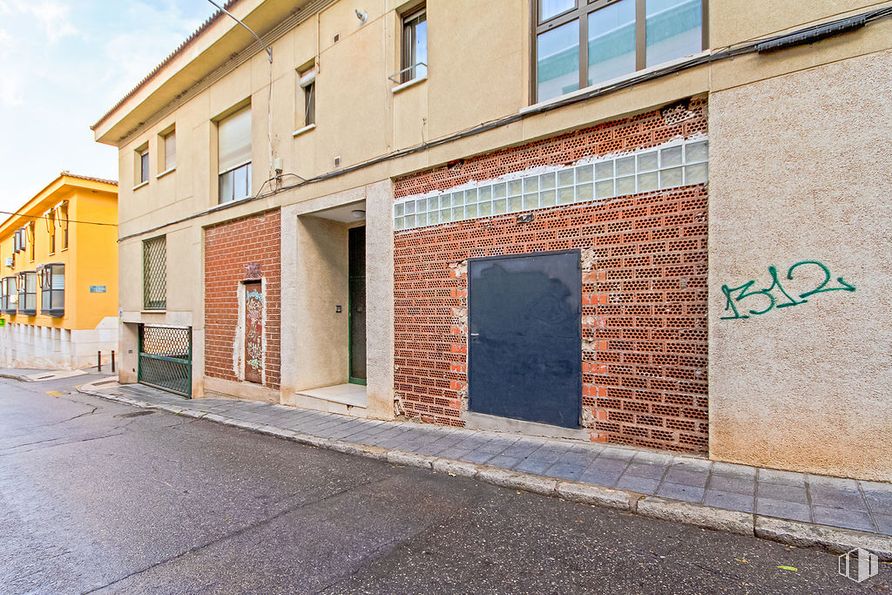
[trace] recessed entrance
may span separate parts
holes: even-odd
[[[581,405],[581,275],[578,251],[475,259],[469,261],[469,409],[473,412],[570,428],[579,428]]]

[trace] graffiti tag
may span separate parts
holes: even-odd
[[[834,282],[829,268],[819,261],[806,260],[795,263],[788,268],[784,277],[788,281],[793,281],[796,270],[805,267],[817,267],[823,274],[823,279],[812,289],[793,295],[785,288],[776,267],[772,265],[768,267],[771,284],[766,288],[756,289],[757,280],[751,280],[739,286],[733,287],[724,284],[721,289],[725,297],[725,312],[730,314],[719,318],[725,320],[745,319],[766,314],[775,309],[799,306],[808,302],[809,297],[821,293],[837,291],[855,292],[856,288],[841,277],[837,277]]]

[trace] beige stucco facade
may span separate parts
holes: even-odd
[[[887,292],[892,283],[892,204],[881,198],[892,194],[887,151],[892,131],[892,52],[888,51],[838,62],[713,94],[710,103],[712,165],[710,187],[710,360],[711,454],[716,458],[766,466],[890,480],[892,476],[892,403],[887,394],[892,382],[892,301]],[[788,277],[789,267],[805,260],[823,264],[831,274],[824,292],[807,297],[805,303],[735,320],[726,306],[722,285],[734,287],[753,279],[759,288],[771,286],[768,267],[774,265],[792,296],[819,286],[826,275],[818,264],[801,265]],[[770,298],[756,296],[739,302],[740,315],[769,308]],[[792,303],[779,295],[778,305]]]
[[[708,96],[710,119],[710,454],[714,459],[890,480],[888,437],[892,414],[878,391],[890,378],[888,320],[884,319],[882,288],[888,285],[889,265],[879,258],[888,232],[888,183],[879,173],[882,139],[889,139],[888,51],[892,37],[892,18],[877,19],[864,27],[813,43],[765,53],[748,51],[732,57],[722,52],[774,35],[890,5],[886,2],[823,0],[817,2],[711,1],[708,10],[709,51],[679,61],[679,69],[603,92],[589,87],[562,99],[560,106],[530,105],[531,10],[529,0],[428,0],[429,75],[404,89],[388,78],[399,70],[400,14],[419,3],[399,0],[339,0],[296,3],[279,0],[241,0],[229,9],[260,33],[272,49],[273,63],[249,34],[228,19],[218,17],[94,127],[97,139],[120,148],[120,233],[123,382],[136,381],[135,324],[187,325],[193,329],[193,396],[224,389],[243,398],[276,398],[251,386],[235,387],[204,378],[203,240],[205,227],[275,208],[282,208],[282,382],[278,397],[285,404],[308,404],[297,397],[301,392],[341,381],[347,328],[330,306],[346,298],[346,212],[356,208],[366,211],[368,267],[368,416],[393,417],[393,178],[419,170],[660,107],[694,96]],[[857,291],[824,293],[804,305],[745,320],[724,321],[722,285],[765,278],[767,265],[785,266],[816,258],[857,287]],[[252,117],[253,200],[218,207],[216,122],[235,108],[250,104]],[[147,313],[142,308],[142,241],[160,234],[168,237],[167,311]],[[160,172],[153,158],[149,183],[135,189],[135,151],[148,143],[151,155],[158,155],[159,133],[176,128],[178,159],[175,171]],[[302,130],[298,69],[317,68],[315,129]],[[281,162],[284,175],[276,192],[269,192],[274,163]],[[355,16],[356,9],[369,14],[364,24]]]

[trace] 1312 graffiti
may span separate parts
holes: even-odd
[[[806,260],[795,263],[788,268],[784,277],[788,281],[793,281],[796,270],[805,267],[816,267],[823,273],[823,278],[810,290],[793,295],[785,288],[776,268],[773,264],[767,268],[772,282],[767,288],[755,289],[757,281],[751,280],[739,286],[733,287],[724,284],[721,289],[725,297],[725,311],[729,315],[721,316],[720,320],[738,320],[766,314],[776,309],[798,306],[807,303],[809,297],[821,293],[837,291],[853,292],[857,289],[841,277],[837,277],[834,282],[829,268],[823,263],[813,260]],[[756,303],[750,299],[761,299],[763,303]],[[750,300],[744,305],[744,300]]]

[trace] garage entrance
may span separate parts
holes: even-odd
[[[469,409],[474,412],[571,428],[579,428],[581,404],[581,276],[579,251],[474,259],[469,261]]]
[[[138,382],[186,397],[191,399],[192,385],[192,337],[191,328],[168,327],[139,325]]]

